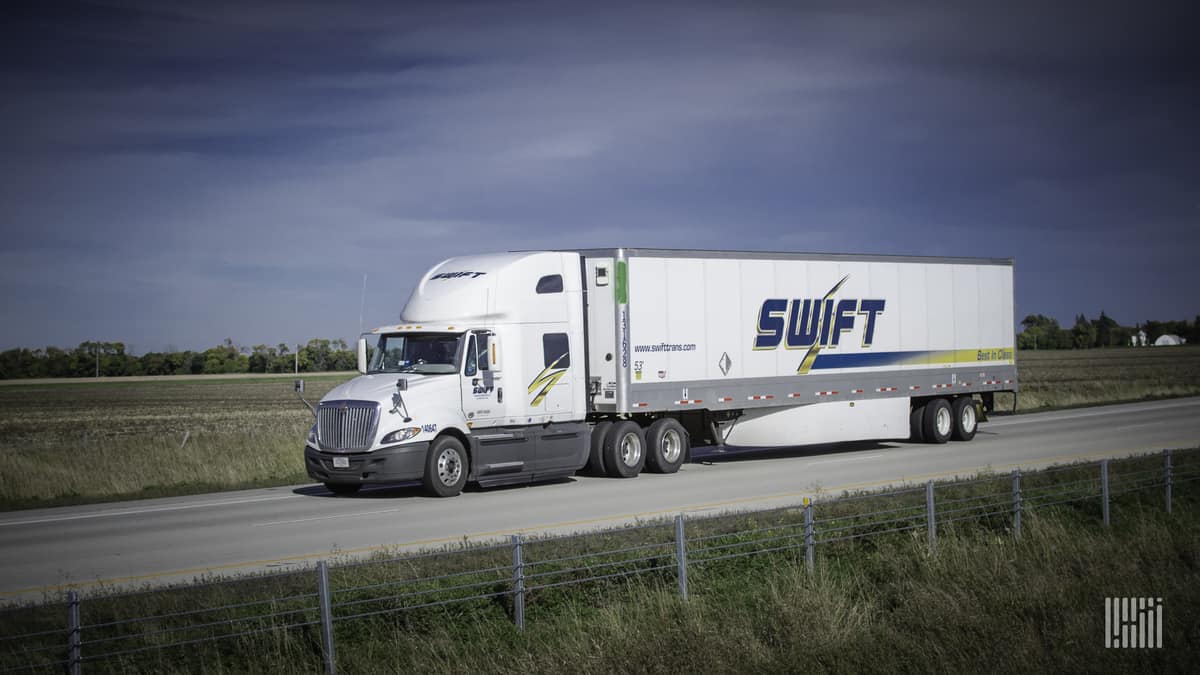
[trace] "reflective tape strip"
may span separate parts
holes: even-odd
[[[788,393],[788,398],[800,398],[804,396],[803,394],[799,393],[790,393],[789,395]]]
[[[876,391],[881,393],[886,392],[892,392],[897,391],[897,387],[881,387],[876,389]]]
[[[695,400],[683,400],[675,401],[676,406],[677,405],[701,404],[704,401],[697,399]]]
[[[747,400],[755,401],[764,400],[770,400],[775,397],[772,395],[752,395],[747,397]]]
[[[835,391],[818,391],[815,396],[829,396],[838,395],[839,392]]]
[[[648,403],[640,402],[639,403],[635,403],[634,402],[633,407],[638,408],[642,408],[647,407],[650,405]]]
[[[850,392],[856,394],[860,394],[864,393],[864,389],[854,389]]]
[[[935,384],[934,387],[936,389],[940,389],[949,388],[953,386],[952,384]]]
[[[963,382],[959,384],[964,387],[969,387],[973,385],[969,382]]]
[[[730,402],[734,399],[731,397],[721,397],[716,400],[719,402]]]
[[[914,385],[909,387],[910,390],[919,390],[921,387],[917,385]]]

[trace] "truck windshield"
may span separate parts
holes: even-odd
[[[381,335],[372,355],[367,373],[457,374],[456,358],[462,335],[452,334],[405,334],[403,335]]]

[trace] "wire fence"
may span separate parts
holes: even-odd
[[[601,583],[656,576],[688,598],[688,575],[728,561],[789,555],[815,570],[817,547],[833,549],[881,536],[903,533],[927,538],[930,553],[936,553],[938,529],[980,524],[1021,536],[1024,513],[1069,504],[1109,526],[1113,497],[1133,494],[1143,501],[1161,491],[1165,512],[1171,513],[1173,488],[1200,480],[1200,451],[1165,451],[1160,455],[1057,467],[1027,474],[1017,471],[879,493],[843,494],[770,510],[684,518],[600,532],[530,539],[518,534],[506,542],[334,565],[321,560],[314,569],[101,596],[84,600],[72,590],[64,602],[0,609],[0,673],[151,670],[173,650],[207,649],[220,656],[252,648],[263,639],[282,645],[298,633],[306,636],[296,658],[320,658],[325,672],[336,673],[336,625],[386,616],[417,627],[429,621],[428,611],[451,608],[459,612],[502,617],[524,630],[527,608],[551,605],[566,594],[596,592]]]

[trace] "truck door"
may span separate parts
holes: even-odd
[[[527,408],[535,421],[552,422],[538,430],[535,457],[535,472],[551,473],[566,468],[577,468],[582,440],[582,429],[578,423],[571,423],[573,416],[574,388],[579,386],[576,375],[582,361],[580,352],[572,345],[567,332],[561,328],[544,328],[538,339],[530,341],[537,354],[527,354],[534,367],[541,366],[541,370],[531,379],[525,391]]]
[[[496,336],[484,331],[477,331],[467,335],[461,380],[463,412],[473,430],[498,424],[503,414],[503,407],[499,399],[500,384],[498,375],[491,371],[489,355],[490,343]]]

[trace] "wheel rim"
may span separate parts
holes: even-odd
[[[935,421],[938,434],[942,436],[946,436],[950,433],[952,421],[951,414],[948,408],[942,407],[937,410]]]
[[[446,449],[439,456],[437,462],[438,475],[441,482],[447,486],[452,486],[458,482],[462,473],[462,463],[459,454],[453,449]]]
[[[621,440],[620,451],[621,460],[628,467],[636,466],[642,455],[642,445],[636,433],[626,433]]]
[[[964,432],[969,434],[974,431],[976,424],[976,413],[973,405],[969,405],[964,407],[961,414],[961,427]]]
[[[682,450],[682,441],[678,432],[674,429],[670,429],[663,435],[662,444],[662,455],[664,460],[668,463],[673,463],[680,457]]]

